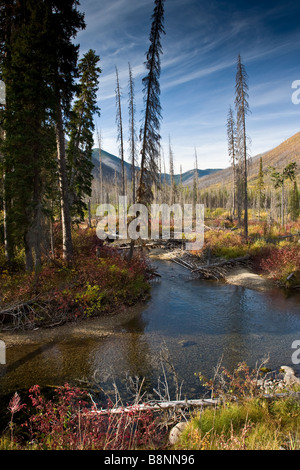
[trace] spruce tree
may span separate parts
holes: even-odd
[[[45,79],[48,72],[48,62],[45,55],[47,28],[47,24],[44,6],[31,0],[16,3],[11,20],[10,32],[1,40],[3,53],[1,66],[3,79],[6,85],[7,100],[5,109],[2,116],[5,138],[2,145],[3,161],[5,176],[5,190],[8,203],[7,210],[7,235],[12,245],[25,248],[27,270],[31,270],[34,262],[37,270],[41,263],[42,228],[44,213],[44,196],[46,184],[46,175],[52,164],[54,136],[51,120],[51,91]],[[5,15],[8,10],[2,9],[0,13]],[[33,260],[32,250],[35,256]]]
[[[297,168],[297,162],[291,162],[285,167],[281,173],[277,171],[272,167],[270,168],[271,172],[271,178],[273,182],[275,189],[281,188],[281,225],[285,225],[285,180],[295,181],[296,176],[295,172]]]
[[[77,65],[79,50],[79,46],[74,44],[73,40],[76,36],[78,31],[85,28],[84,15],[78,11],[79,2],[76,0],[50,0],[46,3],[48,10],[48,46],[47,55],[49,62],[49,79],[50,85],[53,91],[53,116],[55,123],[60,197],[63,242],[63,258],[70,264],[73,255],[72,232],[72,223],[70,209],[68,180],[66,154],[65,135],[65,121],[69,114],[71,101],[76,90],[75,80],[78,74]]]
[[[97,102],[97,95],[99,80],[99,76],[102,70],[97,66],[100,59],[93,50],[89,50],[80,61],[78,66],[79,82],[75,102],[73,106],[70,119],[67,128],[69,136],[69,141],[67,151],[68,181],[70,206],[74,217],[79,217],[82,221],[84,217],[84,212],[87,208],[84,198],[91,195],[92,175],[93,164],[92,161],[92,152],[94,141],[93,136],[95,128],[94,121],[94,114],[101,114]]]
[[[140,131],[140,138],[142,143],[141,154],[141,164],[140,177],[138,189],[138,202],[143,203],[151,202],[153,198],[151,187],[153,182],[157,177],[158,166],[157,166],[161,136],[159,132],[160,130],[161,111],[160,98],[160,86],[159,82],[161,70],[160,59],[160,55],[162,54],[161,35],[165,34],[164,25],[164,6],[165,0],[155,0],[155,6],[152,18],[152,23],[150,35],[150,45],[146,57],[145,66],[149,73],[142,80],[144,87],[144,121]]]

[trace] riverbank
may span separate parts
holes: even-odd
[[[262,291],[272,290],[276,287],[275,283],[267,277],[256,273],[249,267],[244,267],[238,266],[233,268],[229,272],[224,275],[224,282],[228,284],[235,285],[255,290]],[[172,261],[186,257],[186,252],[182,250],[176,249],[171,251],[163,248],[158,248],[153,250],[148,254],[149,258],[153,260],[157,259],[161,260]],[[194,256],[194,259],[200,267],[201,263],[199,263],[199,257]],[[193,258],[193,256],[189,254],[189,258]]]
[[[84,341],[84,339],[103,339],[118,335],[118,328],[121,322],[126,323],[132,321],[143,306],[145,302],[139,302],[131,307],[120,309],[109,315],[102,315],[98,317],[82,319],[57,326],[52,328],[38,327],[32,330],[21,331],[19,330],[13,330],[1,331],[1,339],[6,343],[6,348],[15,347],[38,344],[48,344],[57,342],[66,338],[79,338]]]
[[[272,289],[276,288],[275,284],[271,280],[266,277],[264,277],[253,272],[249,269],[239,267],[234,269],[226,277],[225,282],[229,284],[244,287],[255,290],[262,291],[272,290]]]

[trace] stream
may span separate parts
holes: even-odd
[[[291,365],[298,373],[300,366],[292,364],[292,342],[300,339],[300,294],[289,294],[278,289],[262,292],[218,282],[194,280],[188,270],[169,261],[155,260],[153,263],[162,277],[152,285],[152,297],[144,304],[136,306],[111,318],[96,318],[54,329],[20,334],[21,341],[8,341],[11,335],[0,334],[0,339],[8,342],[6,365],[0,365],[0,396],[11,396],[15,391],[28,390],[34,383],[44,387],[62,385],[67,382],[79,386],[86,381],[92,381],[109,393],[113,393],[115,383],[121,394],[128,396],[128,377],[145,378],[145,386],[149,392],[158,387],[158,378],[163,376],[165,371],[172,394],[173,376],[167,363],[161,361],[162,351],[166,352],[182,386],[182,397],[199,398],[201,385],[196,373],[200,372],[207,377],[212,377],[214,370],[222,357],[222,365],[232,370],[241,360],[253,367],[269,355],[268,368],[277,369],[282,365]]]

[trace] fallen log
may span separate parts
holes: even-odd
[[[195,272],[203,270],[201,269],[206,269],[217,268],[226,266],[230,267],[233,265],[239,264],[243,264],[249,261],[250,260],[250,256],[248,254],[247,256],[236,258],[231,259],[229,260],[225,260],[221,262],[214,264],[207,265],[201,266],[192,271]]]
[[[187,262],[186,260],[177,257],[172,259],[172,261],[190,270],[194,274],[206,279],[212,279],[219,280],[226,277],[229,270],[236,266],[240,265],[244,265],[248,263],[251,257],[247,256],[222,261],[218,263],[198,266],[194,263]]]
[[[170,409],[195,407],[216,406],[220,403],[218,399],[195,399],[193,400],[186,400],[174,401],[158,402],[146,404],[139,404],[123,407],[114,408],[108,409],[93,410],[92,413],[107,414],[117,414],[133,412],[148,411],[160,411]]]

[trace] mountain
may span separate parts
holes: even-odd
[[[278,146],[271,150],[251,158],[249,162],[248,173],[248,178],[249,184],[254,183],[259,171],[260,158],[262,158],[264,174],[267,174],[269,167],[274,167],[279,171],[283,169],[288,164],[292,162],[296,162],[298,166],[297,173],[298,178],[300,175],[300,131],[286,140]],[[216,189],[221,186],[226,187],[232,185],[232,168],[228,166],[228,168],[221,170],[203,177],[201,181],[200,189]]]
[[[264,174],[267,174],[269,166],[274,167],[280,171],[290,162],[296,161],[298,165],[297,175],[300,176],[300,131],[283,142],[278,146],[267,152],[257,155],[249,160],[248,174],[249,186],[255,182],[259,171],[260,158],[262,157]],[[216,189],[219,187],[228,187],[232,185],[232,169],[230,166],[224,169],[214,169],[198,170],[198,176],[200,180],[199,189]],[[113,180],[116,172],[119,180],[121,176],[121,159],[103,150],[102,151],[102,168],[104,180],[109,181]],[[190,170],[182,174],[182,182],[184,186],[193,187],[194,170]],[[94,177],[99,177],[99,149],[93,149]],[[124,164],[128,179],[131,180],[131,164],[125,161]],[[170,174],[162,174],[162,181],[165,177],[167,182],[170,183]],[[173,176],[177,185],[180,181],[180,175]]]
[[[103,176],[104,180],[112,180],[115,176],[115,172],[117,172],[118,179],[119,177],[120,179],[122,170],[121,165],[121,159],[103,150],[101,151],[102,161],[102,168]],[[99,176],[99,149],[93,149],[93,154],[92,159],[94,166],[93,172],[95,178]],[[194,170],[190,170],[182,174],[182,180],[184,186],[188,185],[193,182]],[[209,169],[205,170],[198,170],[198,177],[200,178],[209,175],[221,170],[217,169]],[[131,177],[131,164],[125,161],[124,162],[124,166],[127,173],[127,177],[130,181]],[[168,183],[170,183],[170,174],[162,174],[162,181],[165,177]],[[175,184],[179,184],[180,180],[180,175],[174,175]]]
[[[115,172],[117,172],[117,176],[121,177],[122,170],[121,163],[121,159],[103,150],[101,151],[102,163],[102,171],[104,180],[112,180],[115,176]],[[99,169],[100,165],[99,156],[99,149],[93,149],[92,159],[94,166],[93,173],[94,177],[99,177]],[[129,180],[131,176],[131,165],[124,160],[124,166],[127,173]]]

